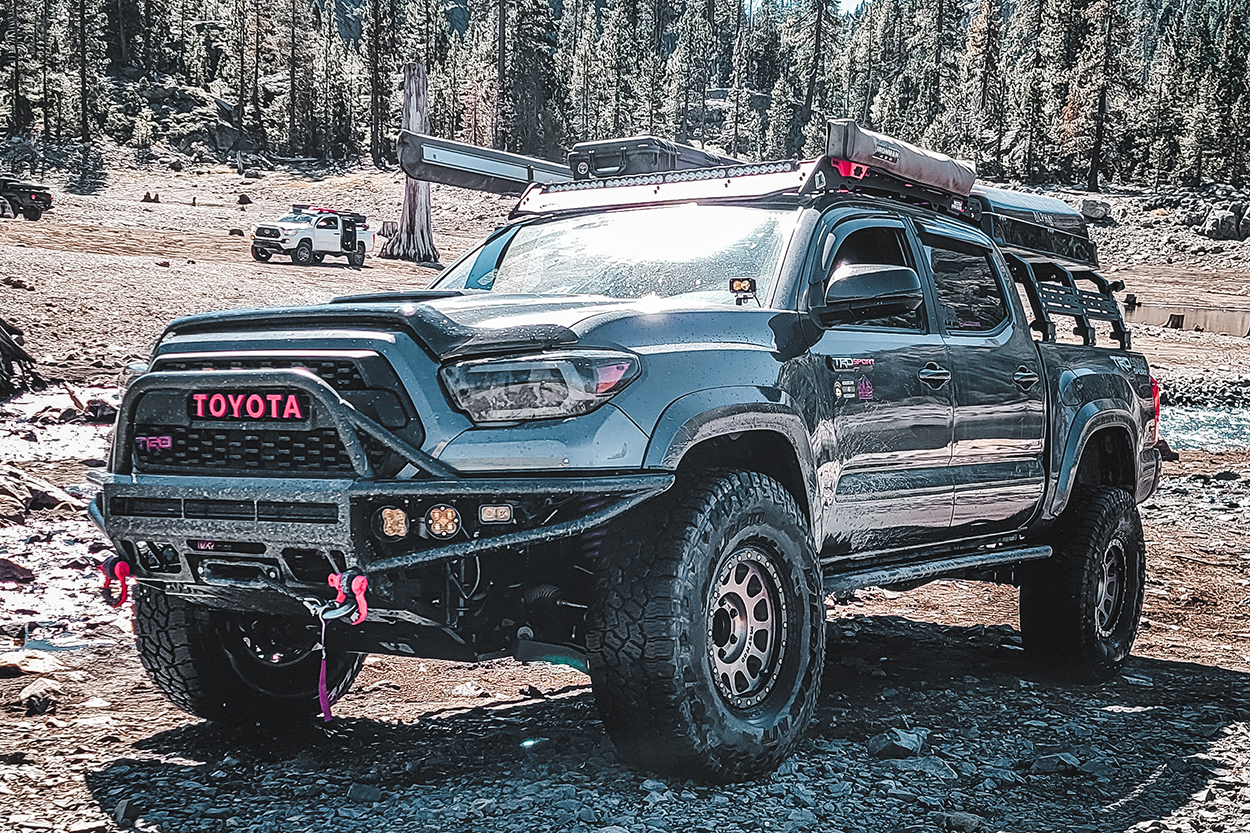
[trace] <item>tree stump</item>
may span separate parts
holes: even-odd
[[[402,212],[394,235],[388,238],[378,254],[382,257],[437,264],[439,255],[434,245],[432,235],[430,183],[408,178],[405,187]],[[413,133],[429,133],[426,68],[422,63],[409,63],[404,66],[404,100],[402,129]]]

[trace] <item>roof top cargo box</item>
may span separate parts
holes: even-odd
[[[956,160],[946,155],[917,147],[906,142],[861,128],[851,119],[830,120],[827,132],[827,155],[833,160],[840,160],[941,191],[966,197],[971,192],[976,176],[975,166],[969,161]],[[844,170],[843,176],[852,176],[851,170]]]
[[[652,136],[638,136],[620,139],[585,142],[575,145],[569,153],[568,160],[575,179],[604,178],[703,168],[741,165],[741,161]]]
[[[983,231],[1001,245],[1049,255],[1087,266],[1097,267],[1098,262],[1095,244],[1090,238],[1086,221],[1079,211],[1058,199],[1016,191],[977,185],[969,198],[968,214]]]

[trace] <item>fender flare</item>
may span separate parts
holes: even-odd
[[[1095,433],[1108,428],[1122,428],[1129,434],[1130,450],[1136,447],[1136,434],[1134,421],[1121,401],[1104,399],[1087,402],[1076,411],[1067,429],[1067,437],[1062,454],[1057,461],[1057,475],[1054,479],[1053,492],[1048,502],[1050,517],[1058,517],[1065,509],[1075,484],[1074,479],[1089,440]],[[1131,453],[1135,483],[1139,475],[1140,461]]]
[[[683,396],[669,404],[661,414],[652,432],[644,460],[644,469],[676,470],[687,451],[699,443],[713,438],[751,431],[766,431],[780,435],[794,452],[800,469],[813,536],[820,543],[823,534],[817,475],[806,425],[786,394],[778,390],[751,386],[735,386],[703,390]]]

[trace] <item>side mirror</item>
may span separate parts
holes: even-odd
[[[913,269],[901,266],[876,264],[842,266],[835,271],[827,286],[824,306],[811,308],[810,313],[818,325],[825,328],[872,319],[908,314],[923,304],[923,294],[919,277]]]

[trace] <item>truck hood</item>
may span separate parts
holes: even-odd
[[[426,290],[402,293],[388,293],[340,298],[326,305],[207,313],[178,319],[169,325],[164,336],[221,332],[289,330],[315,327],[383,329],[408,333],[441,360],[465,356],[533,351],[576,344],[591,324],[691,307],[689,303],[660,299],[623,300],[592,296],[564,296],[500,295],[484,292]],[[727,308],[712,306],[709,311]]]

